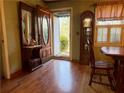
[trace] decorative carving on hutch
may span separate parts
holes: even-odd
[[[37,15],[38,29],[39,41],[42,47],[42,49],[40,51],[40,57],[41,57],[43,62],[45,62],[49,60],[52,56],[52,52],[51,39],[51,33],[52,35],[51,31],[52,33],[51,24],[51,12],[49,10],[45,9],[42,7],[37,5]]]

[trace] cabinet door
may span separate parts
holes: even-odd
[[[40,57],[41,57],[43,62],[48,61],[52,56],[52,48],[51,41],[52,43],[51,39],[52,41],[51,36],[52,32],[51,23],[51,12],[50,11],[39,6],[37,6],[37,21],[38,25],[37,23],[38,31],[38,41],[40,45],[41,43],[42,47],[40,51]]]
[[[94,14],[90,11],[86,11],[82,13],[81,16],[81,20],[80,18],[81,22],[80,37],[80,62],[84,64],[88,64],[89,62],[88,58],[89,60],[88,48],[89,44],[87,43],[93,44],[93,37],[94,23]]]

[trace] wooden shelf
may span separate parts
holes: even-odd
[[[41,45],[35,45],[31,46],[23,46],[23,48],[41,48],[43,46]]]

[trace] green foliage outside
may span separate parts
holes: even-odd
[[[66,37],[62,35],[60,37],[60,47],[61,51],[63,51],[67,50],[68,46],[68,41],[67,37]]]

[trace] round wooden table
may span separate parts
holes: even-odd
[[[102,53],[108,56],[110,56],[115,60],[114,69],[115,84],[115,87],[116,93],[124,93],[124,47],[102,47],[101,50]]]

